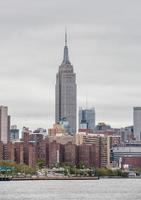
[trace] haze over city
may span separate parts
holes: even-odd
[[[9,109],[9,112],[12,117],[12,123],[17,124],[20,128],[25,125],[31,128],[43,127],[46,128],[52,125],[55,120],[55,113],[54,109],[55,103],[55,81],[58,68],[63,59],[64,38],[65,26],[67,26],[68,34],[68,43],[70,59],[76,73],[77,91],[77,106],[85,106],[87,101],[88,107],[95,107],[96,111],[96,122],[103,121],[115,127],[120,127],[133,124],[132,116],[133,106],[140,106],[141,91],[140,88],[141,82],[140,75],[141,71],[140,62],[141,40],[141,27],[140,29],[141,17],[140,9],[141,3],[139,0],[132,1],[130,0],[108,1],[100,0],[101,1],[89,0],[83,2],[79,0],[75,1],[56,0],[52,1],[44,0],[39,1],[35,0],[25,1],[12,0],[0,1],[0,17],[1,21],[0,42],[0,53],[1,57],[0,62],[0,104],[7,105]]]

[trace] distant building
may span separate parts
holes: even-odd
[[[45,138],[47,135],[47,130],[43,128],[37,128],[37,129],[32,132],[35,133],[39,133],[43,135]]]
[[[53,127],[48,129],[48,136],[56,136],[58,134],[62,134],[63,135],[68,134],[68,130],[61,124],[59,123],[55,123],[57,124],[53,124]]]
[[[70,163],[77,164],[77,146],[71,142],[68,142],[68,143],[63,146],[65,146],[64,149],[64,162]]]
[[[141,145],[139,146],[138,144],[137,146],[133,145],[129,145],[127,146],[123,146],[113,147],[111,153],[112,153],[113,161],[119,162],[120,158],[127,157],[141,157]]]
[[[9,160],[14,161],[14,145],[13,144],[9,142],[9,143],[3,145],[3,160]]]
[[[32,133],[29,135],[29,141],[36,143],[34,144],[36,145],[40,143],[43,139],[43,134],[41,133],[34,133],[36,132]]]
[[[100,131],[98,132],[103,131],[112,130],[111,126],[104,123],[105,122],[101,122],[97,124],[95,128],[95,129],[97,132]]]
[[[0,160],[3,160],[3,144],[4,143],[0,142]]]
[[[128,166],[129,169],[137,168],[141,168],[141,156],[125,156],[123,157],[122,158],[121,163],[123,168],[125,167],[123,166]]]
[[[60,122],[64,117],[69,123],[69,133],[76,133],[76,107],[77,101],[76,96],[77,91],[76,90],[76,75],[73,70],[73,66],[71,64],[69,60],[68,50],[67,41],[67,34],[65,34],[65,39],[64,56],[62,64],[59,66],[59,70],[56,76],[55,96],[55,119],[56,123]]]
[[[95,146],[94,144],[82,144],[78,146],[78,153],[79,157],[78,158],[78,162],[79,164],[83,164],[87,167],[99,167],[99,165],[97,166],[97,163],[95,162],[96,158],[95,151],[96,153]]]
[[[31,134],[31,130],[30,132],[29,128],[25,127],[23,127],[22,134],[23,148],[24,153],[24,157],[23,160],[24,158],[24,163],[28,165],[29,163],[29,142],[30,138],[29,140],[30,136],[29,135]]]
[[[141,107],[134,107],[133,122],[134,120],[134,136],[136,140],[141,140]]]
[[[95,166],[98,167],[105,167],[110,165],[110,146],[112,142],[111,140],[111,136],[105,136],[101,134],[96,134],[82,133],[78,133],[75,135],[75,139],[76,145],[80,146],[84,144],[87,145],[95,145],[95,154],[92,156],[95,156]],[[87,147],[86,145],[86,150],[88,150]]]
[[[20,140],[19,139],[19,130],[16,125],[12,125],[14,126],[11,126],[10,133],[10,141]]]
[[[133,126],[128,126],[130,127],[127,127],[119,129],[119,134],[121,137],[121,141],[122,143],[126,143],[130,142],[134,140],[134,133]]]
[[[79,130],[91,130],[88,132],[94,132],[95,126],[95,109],[93,108],[89,109],[85,109],[81,108],[79,110]]]
[[[16,141],[14,144],[14,161],[19,164],[23,164],[24,162],[24,149],[23,142],[21,141]]]
[[[29,150],[28,154],[29,152],[28,160],[29,158],[28,163],[29,167],[36,167],[38,158],[38,150],[37,146],[35,142],[29,142]]]
[[[66,133],[70,133],[70,129],[69,120],[68,122],[66,118],[62,118],[60,122],[58,123],[68,132]]]
[[[54,167],[58,165],[61,161],[61,146],[58,142],[57,144],[56,141],[51,142],[49,144],[48,153],[49,157],[48,162],[49,167]]]
[[[4,143],[5,144],[7,144],[9,140],[9,134],[10,120],[10,116],[8,116],[8,107],[6,106],[0,106],[0,141]]]
[[[7,124],[8,128],[8,143],[10,140],[10,133],[11,121],[11,117],[12,116],[8,115],[8,126]]]

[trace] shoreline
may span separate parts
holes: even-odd
[[[0,181],[34,181],[47,180],[45,181],[50,180],[92,180],[107,179],[141,179],[141,177],[119,177],[121,176],[113,177],[115,176],[111,177],[100,177],[96,176],[98,177],[94,176],[96,177],[0,177]]]
[[[36,180],[34,181],[41,180],[99,180],[99,177],[0,177],[0,181],[32,181]]]
[[[33,177],[29,178],[31,177],[27,178],[12,178],[12,181],[23,181],[34,180],[32,181],[37,180],[99,180],[99,177],[39,177],[31,178]]]

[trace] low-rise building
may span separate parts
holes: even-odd
[[[123,146],[113,147],[111,151],[113,161],[115,161],[120,164],[121,160],[122,160],[122,158],[128,157],[129,160],[129,157],[132,161],[135,156],[136,159],[136,157],[140,158],[141,156],[141,146],[137,145],[138,146],[133,145],[135,146],[129,145],[127,146]]]
[[[128,166],[129,169],[137,168],[141,168],[141,156],[123,156],[121,161],[122,167],[123,168],[125,167],[123,166]]]

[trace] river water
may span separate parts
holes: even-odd
[[[141,200],[141,179],[102,179],[98,180],[76,180],[64,181],[56,180],[58,181],[53,180],[45,181],[18,181],[0,182],[0,200],[73,200],[128,200]]]

